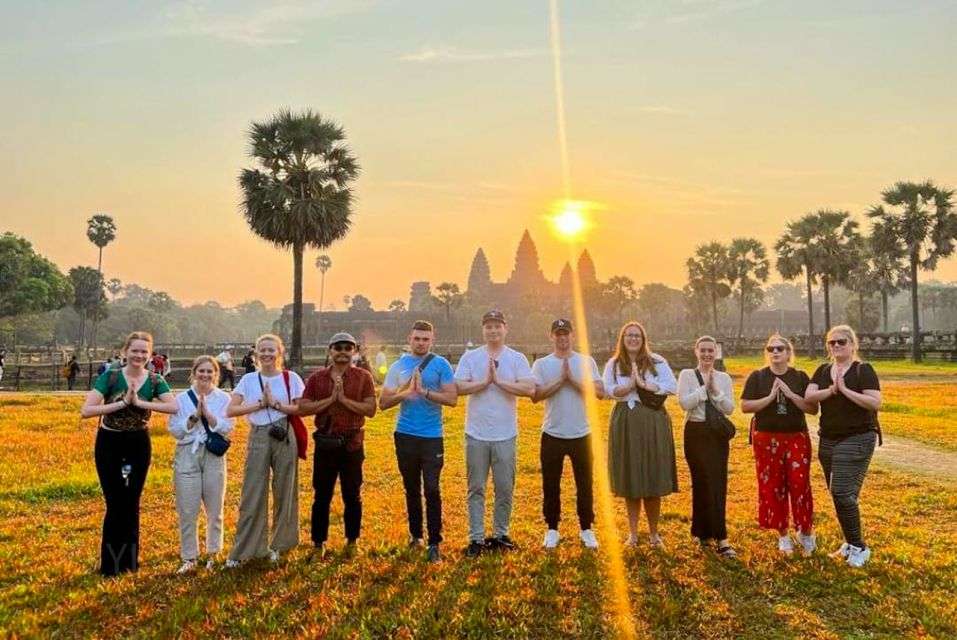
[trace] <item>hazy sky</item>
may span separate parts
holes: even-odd
[[[265,118],[281,107],[312,108],[341,122],[362,167],[351,234],[331,249],[326,298],[342,306],[342,295],[364,293],[378,308],[407,295],[413,280],[456,281],[463,287],[475,248],[485,247],[494,280],[506,279],[523,228],[532,231],[546,275],[555,280],[568,251],[551,237],[543,216],[562,191],[548,35],[548,1],[421,2],[334,0],[284,3],[180,2],[0,3],[0,116],[8,123],[0,139],[1,229],[24,235],[64,270],[78,264],[95,264],[96,250],[84,237],[85,220],[95,212],[111,213],[119,226],[118,239],[105,251],[105,275],[159,289],[189,303],[213,298],[229,304],[256,298],[275,306],[291,300],[292,257],[253,236],[239,212],[238,172],[249,164],[245,133],[251,121]],[[895,179],[929,179],[957,188],[957,3],[939,2],[859,1],[664,0],[643,2],[589,0],[561,3],[568,136],[574,197],[605,204],[587,241],[601,278],[624,273],[638,282],[684,283],[686,258],[698,243],[748,234],[772,244],[787,220],[821,207],[846,208],[859,217]],[[306,255],[305,300],[318,300],[319,279],[313,250]],[[957,279],[957,259],[941,265],[937,278]]]

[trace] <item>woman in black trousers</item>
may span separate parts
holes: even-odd
[[[94,454],[96,467],[106,504],[101,547],[100,573],[108,577],[138,569],[139,540],[139,502],[150,464],[151,449],[148,425],[152,410],[172,414],[177,412],[178,404],[162,376],[145,370],[153,345],[152,335],[144,332],[133,332],[127,337],[123,349],[128,364],[121,368],[109,368],[98,377],[81,410],[82,418],[103,417],[97,432]]]

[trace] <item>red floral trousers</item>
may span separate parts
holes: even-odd
[[[807,534],[812,530],[813,500],[810,481],[811,441],[807,432],[789,433],[754,431],[753,436],[753,449],[755,458],[759,492],[758,521],[762,528],[780,530],[789,529],[789,513],[793,519],[795,529]]]

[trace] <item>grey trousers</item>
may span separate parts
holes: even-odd
[[[485,494],[489,470],[492,472],[494,493],[493,537],[500,537],[508,534],[513,502],[513,497],[516,473],[516,438],[500,441],[483,441],[466,435],[466,457],[468,490],[467,495],[469,522],[469,542],[485,542]]]
[[[240,501],[236,538],[229,556],[230,560],[240,561],[268,556],[270,549],[282,553],[296,546],[299,540],[298,477],[297,447],[294,434],[290,425],[287,440],[279,441],[268,435],[269,425],[258,426],[251,425],[248,443],[246,463]],[[267,547],[267,531],[268,495],[270,483],[273,492],[272,534]]]
[[[206,550],[209,555],[219,553],[223,546],[223,511],[226,481],[226,456],[221,457],[210,454],[202,444],[194,454],[190,444],[176,446],[174,461],[174,482],[177,512],[180,530],[181,556],[182,561],[197,559],[199,552],[198,529],[197,525],[201,503],[206,513]]]

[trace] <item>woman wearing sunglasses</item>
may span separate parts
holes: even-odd
[[[758,521],[760,528],[778,531],[778,552],[791,556],[795,548],[789,532],[789,520],[793,519],[797,540],[805,556],[811,555],[817,546],[813,530],[813,500],[810,481],[811,445],[805,414],[817,414],[817,405],[804,397],[810,381],[806,373],[792,368],[794,350],[790,341],[778,334],[772,334],[767,341],[765,349],[766,367],[749,374],[742,395],[742,412],[754,414],[751,424],[751,434],[758,484]]]
[[[304,384],[299,375],[291,371],[284,371],[283,362],[284,347],[281,338],[272,334],[265,334],[256,340],[255,347],[258,370],[245,374],[233,390],[226,415],[231,418],[246,416],[250,425],[236,536],[225,567],[232,568],[249,559],[266,557],[277,563],[281,554],[298,545],[298,471],[297,442],[287,416],[298,414],[297,402],[304,390]],[[269,489],[271,485],[273,494],[273,512],[272,534],[267,537],[268,529]]]
[[[861,530],[859,506],[859,495],[875,446],[879,439],[879,425],[876,414],[881,404],[880,384],[876,373],[870,364],[860,362],[857,355],[858,343],[857,337],[851,326],[839,325],[827,332],[826,341],[831,362],[816,369],[804,397],[811,403],[819,403],[821,407],[819,457],[845,541],[832,556],[844,560],[852,567],[864,566],[871,554],[871,550],[864,542]]]
[[[679,403],[686,412],[686,423],[684,429],[684,451],[692,481],[692,536],[698,539],[703,548],[715,541],[718,555],[730,559],[737,555],[727,539],[726,515],[729,445],[729,439],[709,426],[706,420],[706,403],[710,402],[718,410],[728,416],[735,410],[732,381],[728,374],[714,369],[718,343],[710,335],[697,338],[694,347],[698,367],[681,370],[678,378],[677,391]]]

